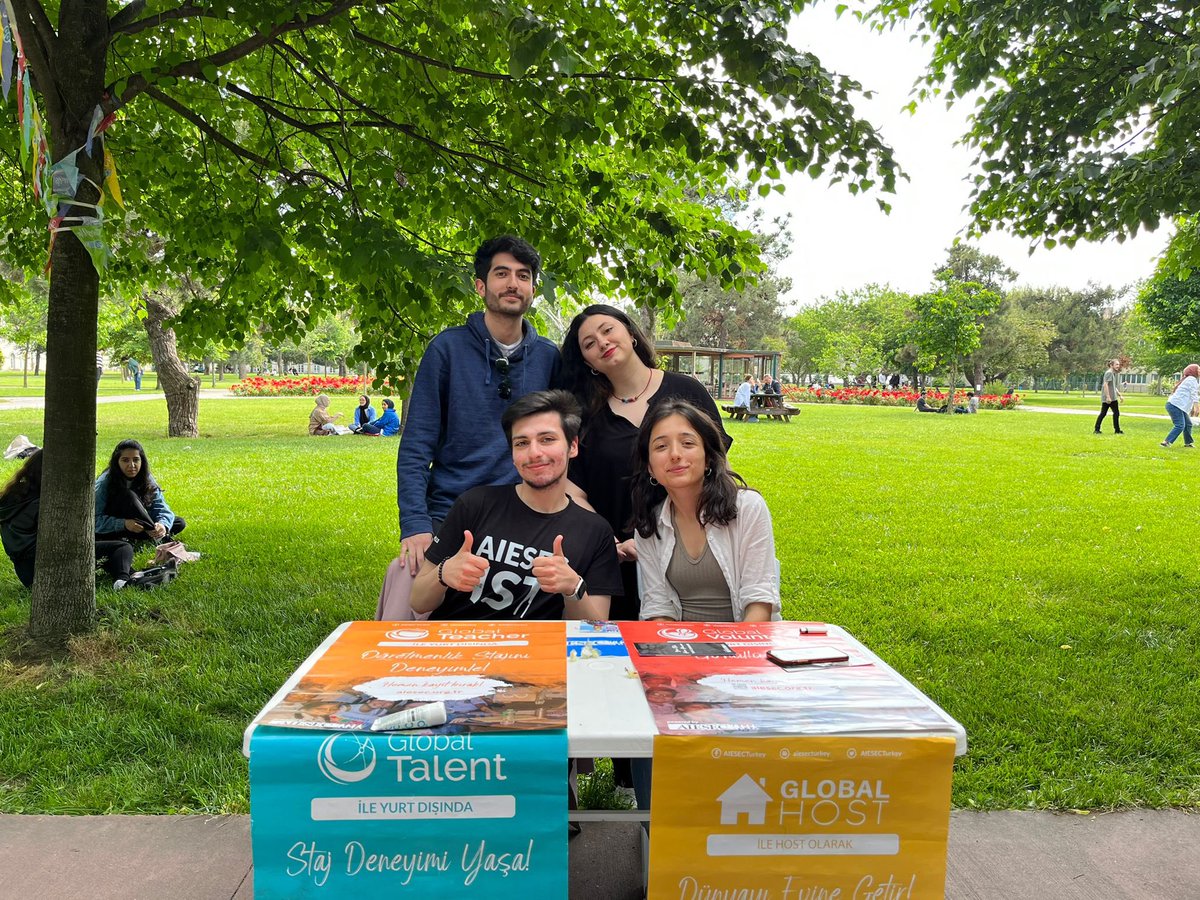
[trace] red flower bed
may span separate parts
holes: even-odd
[[[353,395],[370,393],[372,380],[358,376],[326,376],[310,375],[306,376],[274,377],[270,376],[251,376],[232,386],[228,389],[237,396],[314,396],[322,393],[332,395]]]
[[[825,388],[814,386],[783,385],[784,398],[790,402],[834,403],[859,405],[906,406],[915,406],[919,393],[909,387],[896,390],[855,387]],[[1009,395],[980,394],[980,409],[1012,409],[1021,403],[1021,395],[1015,394]],[[926,391],[926,399],[933,404],[945,404],[946,393],[930,389]],[[966,388],[955,391],[954,406],[965,406],[968,400]]]

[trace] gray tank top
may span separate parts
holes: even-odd
[[[681,540],[677,539],[666,572],[667,580],[680,598],[682,609],[681,620],[689,621],[732,622],[734,618],[729,587],[707,542],[699,559],[692,559],[687,553]]]

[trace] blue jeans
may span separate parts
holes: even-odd
[[[1173,427],[1165,439],[1165,443],[1172,444],[1182,431],[1185,445],[1191,445],[1193,441],[1191,421],[1188,412],[1168,402],[1166,408],[1173,422]]]
[[[142,374],[140,370],[134,373],[135,390],[140,392],[142,383]]]

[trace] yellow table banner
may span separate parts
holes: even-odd
[[[649,897],[676,900],[909,900],[944,897],[954,739],[947,737],[727,737],[657,736],[654,745]]]

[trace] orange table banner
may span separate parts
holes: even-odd
[[[944,897],[954,739],[947,737],[723,737],[659,735],[654,741],[649,898],[696,900],[719,897],[752,900],[912,900]]]
[[[561,621],[499,622],[355,622],[343,626],[296,684],[259,721],[262,725],[366,732],[381,717],[439,702],[444,703],[447,722],[433,730],[440,734],[487,731],[551,730],[567,728],[566,701],[565,623]]]

